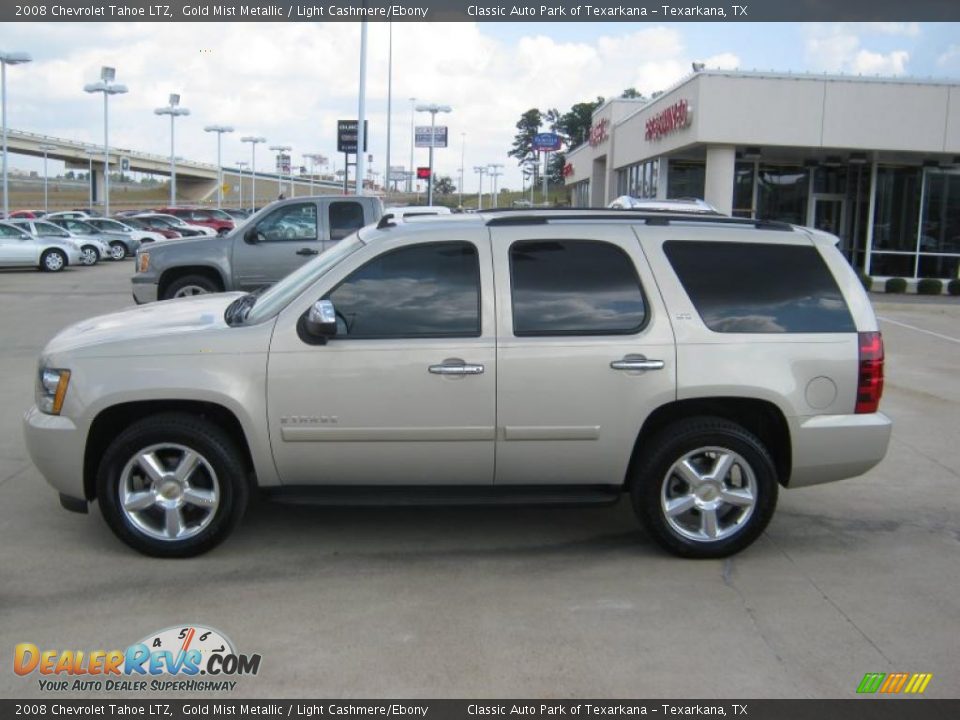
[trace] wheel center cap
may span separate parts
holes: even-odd
[[[179,483],[173,480],[165,481],[161,486],[159,491],[162,497],[168,500],[174,500],[179,498],[181,494],[181,488]]]
[[[711,502],[717,500],[720,494],[718,489],[713,483],[704,483],[696,488],[695,492],[696,498],[703,502]]]

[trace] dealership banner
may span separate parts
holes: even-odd
[[[329,700],[311,699],[289,700],[254,699],[238,700],[204,700],[153,699],[149,700],[0,700],[0,718],[49,718],[53,717],[88,718],[152,718],[156,720],[195,720],[199,718],[325,718],[345,720],[349,718],[378,718],[446,720],[482,720],[490,718],[512,718],[534,720],[565,718],[679,718],[702,717],[747,718],[754,720],[945,720],[960,717],[960,700],[737,700],[528,700]]]
[[[821,0],[739,0],[739,4],[708,0],[632,1],[600,0],[546,3],[472,2],[468,0],[414,0],[401,3],[384,0],[338,0],[334,1],[286,0],[198,0],[187,3],[160,4],[149,0],[35,0],[26,4],[2,3],[0,21],[46,21],[79,22],[130,21],[178,22],[189,21],[234,22],[336,21],[414,21],[600,22],[623,21],[657,22],[700,21],[943,21],[960,20],[960,2],[953,0],[842,0],[831,2]]]

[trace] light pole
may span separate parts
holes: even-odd
[[[93,196],[93,186],[92,163],[93,157],[99,154],[99,150],[90,148],[86,148],[85,151],[88,157],[88,209],[92,214],[94,201]]]
[[[360,196],[365,194],[364,189],[365,163],[367,150],[366,127],[366,103],[367,45],[368,23],[364,20],[361,24],[360,61],[360,71],[358,91],[358,121],[356,166],[355,170],[356,176],[355,195]]]
[[[493,208],[498,208],[497,178],[503,174],[503,173],[498,170],[504,166],[501,164],[488,164],[488,173],[492,179],[492,194],[493,198],[492,203]]]
[[[59,149],[57,146],[46,144],[42,144],[38,147],[43,153],[44,196],[44,213],[48,212],[48,174],[47,165],[48,153]]]
[[[89,83],[84,86],[84,91],[88,93],[103,93],[104,115],[104,215],[109,217],[109,200],[110,196],[109,187],[110,172],[109,149],[108,96],[116,94],[123,94],[128,92],[126,85],[114,83],[116,72],[114,67],[102,66],[101,71],[101,80],[95,83]]]
[[[271,151],[275,151],[278,155],[277,162],[278,192],[278,200],[280,195],[282,195],[282,172],[283,168],[282,161],[283,153],[292,150],[291,146],[281,145],[276,145],[268,147]],[[292,173],[292,166],[291,168],[291,175]]]
[[[459,206],[462,210],[463,204],[463,190],[465,166],[465,139],[466,133],[461,133],[461,162],[459,170],[460,171],[459,190]]]
[[[243,209],[243,170],[249,163],[245,161],[238,161],[234,164],[236,164],[240,171],[239,192],[238,208]]]
[[[388,87],[387,110],[387,128],[386,149],[385,172],[385,193],[389,195],[390,185],[391,143],[392,105],[392,22],[388,24],[389,39],[388,42]]]
[[[189,109],[179,106],[180,98],[180,94],[169,94],[169,105],[165,107],[155,109],[155,114],[160,115],[170,115],[171,139],[170,166],[171,179],[170,192],[171,199],[170,200],[171,206],[176,206],[176,169],[175,146],[175,128],[174,121],[177,116],[185,116],[190,114]]]
[[[204,128],[204,132],[213,132],[217,133],[217,156],[218,180],[217,209],[221,208],[223,192],[223,180],[221,158],[221,142],[223,133],[231,133],[235,130],[232,126],[214,125],[209,125]]]
[[[432,103],[417,105],[415,109],[419,112],[429,112],[431,116],[431,134],[429,150],[429,169],[430,175],[428,179],[428,206],[432,206],[434,182],[433,171],[434,160],[435,132],[435,120],[437,112],[450,113],[452,109],[451,106]]]
[[[412,192],[413,187],[414,169],[415,128],[415,107],[416,97],[409,98],[411,105],[411,120],[410,151],[410,163],[408,168],[407,185],[406,189],[408,193]]]
[[[2,108],[2,173],[3,195],[3,217],[7,218],[9,214],[8,171],[7,128],[6,111],[6,71],[7,65],[23,64],[31,61],[32,57],[27,52],[0,52],[0,92]]]
[[[241,138],[241,142],[250,143],[252,152],[251,161],[251,179],[252,183],[251,198],[251,211],[255,213],[256,207],[256,175],[255,152],[256,145],[267,141],[265,137],[255,136],[245,136]]]
[[[479,174],[478,204],[478,211],[482,209],[482,195],[483,177],[488,171],[487,166],[474,166],[474,172]]]

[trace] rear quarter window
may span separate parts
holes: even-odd
[[[815,247],[783,244],[687,241],[667,241],[662,248],[701,318],[710,330],[720,333],[839,333],[856,332],[856,327],[843,296],[823,258]]]

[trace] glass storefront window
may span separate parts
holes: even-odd
[[[846,192],[848,167],[826,166],[820,166],[815,169],[814,174],[814,192],[828,194],[842,194]]]
[[[960,256],[956,255],[926,255],[920,254],[917,269],[917,278],[924,278],[954,279],[960,277]]]
[[[701,162],[676,161],[671,160],[668,167],[667,180],[668,188],[667,197],[671,199],[692,198],[703,199],[705,184],[705,163]]]
[[[809,198],[809,169],[797,166],[782,166],[760,165],[758,177],[757,208],[756,217],[760,219],[777,220],[799,225],[805,225],[807,221],[807,205]]]
[[[582,181],[571,186],[571,198],[572,206],[577,207],[590,207],[590,181]]]
[[[872,253],[871,262],[870,274],[877,276],[908,277],[913,277],[914,273],[916,256],[911,254]]]
[[[659,164],[659,160],[655,159],[618,169],[617,174],[617,196],[626,195],[643,199],[657,197],[657,180]]]
[[[890,250],[910,252],[916,252],[922,173],[922,168],[905,168],[879,167],[877,173],[877,181],[873,237],[873,247],[877,250]],[[873,274],[887,274],[873,270]]]
[[[733,217],[753,218],[753,203],[754,162],[737,162],[735,168],[733,203]]]
[[[937,170],[927,170],[926,181],[923,193],[923,207],[919,246],[919,252],[952,253],[960,253],[960,173]]]

